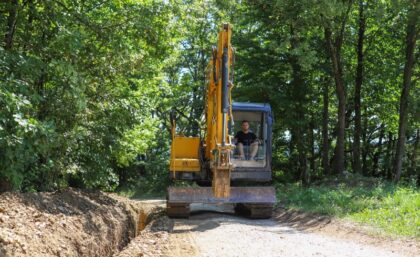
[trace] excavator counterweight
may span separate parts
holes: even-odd
[[[231,101],[231,93],[234,86],[233,75],[235,51],[231,44],[232,27],[228,24],[224,24],[219,32],[217,46],[213,50],[211,59],[207,71],[207,85],[204,99],[205,113],[204,112],[205,122],[199,137],[189,137],[176,134],[176,127],[175,120],[172,120],[172,135],[170,169],[170,175],[173,180],[188,180],[195,181],[200,185],[211,185],[211,187],[169,187],[167,193],[167,212],[170,217],[188,217],[190,213],[190,204],[198,203],[207,204],[234,204],[236,212],[247,215],[252,218],[267,218],[271,216],[272,209],[276,201],[275,189],[270,186],[256,186],[258,182],[271,182],[271,131],[273,119],[269,104],[251,103],[237,103]],[[245,133],[240,143],[237,137],[233,138],[233,132],[241,129],[238,125],[244,125],[241,133]],[[245,181],[255,186],[239,187],[231,187],[232,182],[238,182]],[[251,138],[251,142],[245,142],[243,138]]]

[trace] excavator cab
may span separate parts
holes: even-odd
[[[270,104],[246,103],[232,102],[231,92],[234,87],[233,74],[235,51],[231,44],[232,29],[229,24],[224,24],[219,32],[217,46],[213,48],[212,54],[207,71],[207,84],[204,105],[205,124],[201,128],[200,137],[189,137],[176,134],[176,127],[175,120],[172,120],[172,133],[170,168],[170,177],[174,180],[186,180],[195,181],[200,187],[169,187],[167,191],[167,214],[171,217],[189,217],[191,204],[234,204],[236,212],[243,214],[252,218],[269,218],[276,200],[275,189],[271,186],[258,186],[258,182],[271,182],[271,130],[273,121]],[[257,147],[253,141],[252,158],[238,158],[238,146],[233,135],[240,130],[240,126],[243,120],[248,120],[252,132],[256,135]],[[249,157],[251,149],[243,146],[244,155]],[[247,186],[233,186],[241,181],[247,181]]]
[[[272,131],[273,119],[270,105],[266,103],[251,103],[233,102],[232,106],[233,116],[233,122],[230,122],[229,127],[229,134],[233,136],[239,131],[241,131],[241,125],[243,121],[247,121],[250,126],[250,131],[256,135],[258,144],[257,148],[256,156],[252,159],[249,158],[251,150],[250,146],[244,146],[243,149],[246,159],[241,158],[238,147],[235,147],[234,151],[232,151],[232,162],[234,166],[231,176],[232,181],[245,181],[266,182],[271,181],[272,174],[271,169],[272,143]],[[236,141],[235,144],[237,146]]]

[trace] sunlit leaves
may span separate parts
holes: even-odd
[[[65,185],[69,175],[82,186],[112,188],[119,184],[115,172],[115,164],[126,166],[135,161],[136,155],[144,153],[151,144],[156,129],[149,118],[159,99],[159,87],[164,79],[162,73],[163,63],[172,49],[170,25],[172,14],[169,2],[116,0],[112,1],[52,1],[30,1],[24,5],[19,5],[19,14],[11,52],[0,48],[1,107],[0,120],[0,159],[1,179],[6,179],[16,188],[26,190],[38,189],[45,190]],[[0,19],[1,29],[7,28],[6,19]],[[8,9],[1,4],[0,12],[7,14]]]

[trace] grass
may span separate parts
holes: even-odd
[[[288,208],[346,218],[359,222],[372,225],[378,228],[386,234],[416,237],[420,238],[420,191],[418,187],[411,185],[396,185],[391,183],[373,179],[366,179],[357,177],[352,179],[352,183],[345,183],[326,181],[317,185],[307,188],[302,187],[298,184],[280,184],[276,185],[279,199],[281,204]]]

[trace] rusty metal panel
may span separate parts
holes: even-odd
[[[231,187],[230,197],[226,198],[216,198],[213,194],[211,187],[191,188],[185,188],[169,187],[168,192],[167,199],[169,203],[244,203],[267,204],[276,204],[276,195],[274,187]]]

